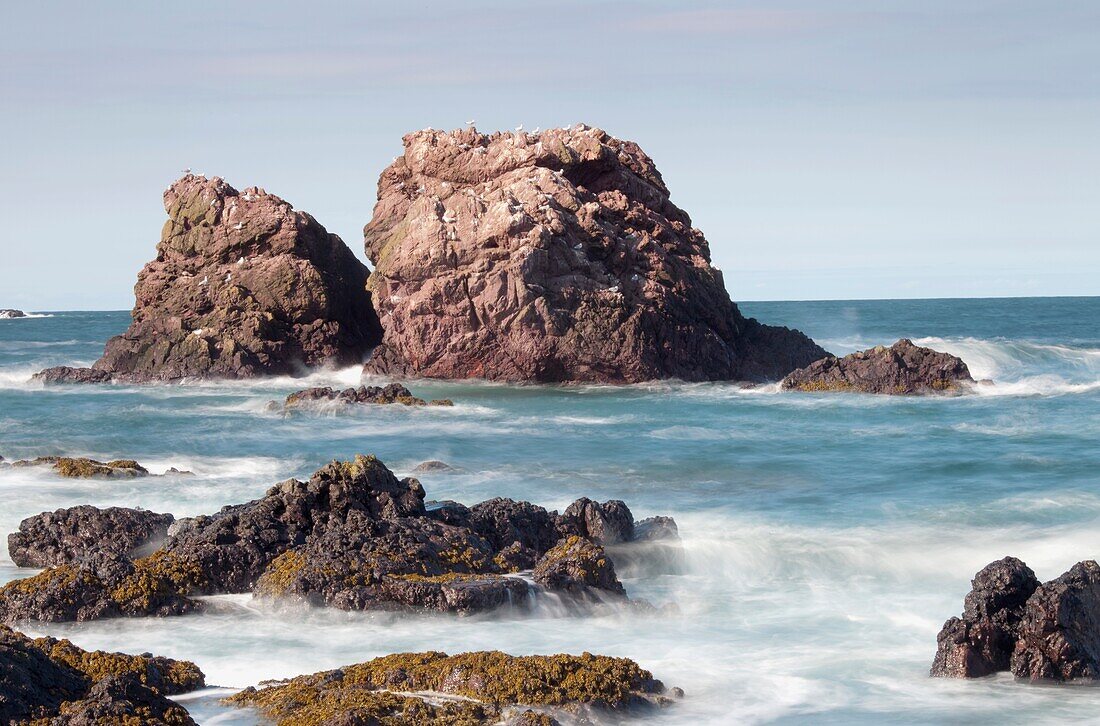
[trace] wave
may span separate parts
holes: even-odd
[[[47,313],[29,313],[29,312],[20,317],[8,318],[0,318],[0,320],[9,320],[13,321],[46,318],[52,318],[56,315]]]

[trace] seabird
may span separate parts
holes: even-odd
[[[208,282],[208,276],[204,276],[203,280],[199,283],[199,286],[203,286],[207,284]]]
[[[476,122],[476,120],[469,120],[465,123],[469,126],[473,126]]]
[[[522,124],[521,124],[515,128],[515,131],[520,132],[522,132],[524,128]]]
[[[182,172],[183,174],[187,175],[191,174],[191,170],[189,167],[182,170]]]
[[[243,222],[240,222],[235,225],[235,229],[237,230],[241,230],[243,227]]]
[[[238,265],[243,265],[245,262],[245,257],[241,256],[237,262]]]
[[[226,283],[230,282],[232,278],[232,277],[231,273],[227,273],[225,280]]]

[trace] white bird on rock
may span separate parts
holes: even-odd
[[[524,130],[524,126],[521,124],[515,128],[516,133],[517,132],[521,132]]]
[[[199,286],[204,286],[208,284],[209,280],[208,281],[208,276],[204,276],[203,280],[197,284],[199,284]]]
[[[231,273],[227,273],[225,280],[226,283],[229,283],[231,281],[232,277]]]
[[[245,257],[241,256],[237,262],[238,265],[244,265],[246,260],[245,261]]]
[[[191,170],[189,167],[182,170],[182,172],[183,174],[187,175],[191,174]]]
[[[240,230],[244,227],[243,222],[239,222],[234,228],[237,230]]]
[[[469,126],[473,126],[476,122],[476,120],[469,120],[465,123]]]

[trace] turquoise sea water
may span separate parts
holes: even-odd
[[[498,648],[515,653],[587,651],[634,657],[667,683],[685,688],[686,700],[651,721],[662,724],[794,722],[1017,723],[1094,719],[1100,710],[1100,689],[1028,687],[1003,676],[968,683],[927,678],[938,628],[959,610],[973,572],[1006,553],[1021,557],[1045,580],[1100,551],[1100,298],[757,303],[741,305],[747,315],[800,328],[836,354],[906,338],[963,356],[976,376],[996,382],[973,396],[913,399],[780,393],[773,386],[747,390],[731,385],[663,382],[640,386],[519,387],[480,383],[411,382],[417,396],[454,398],[455,408],[372,407],[351,415],[279,416],[265,404],[305,385],[302,380],[207,384],[43,388],[28,381],[31,373],[48,365],[92,362],[108,337],[126,328],[128,313],[54,313],[48,317],[0,321],[0,454],[10,459],[51,454],[136,458],[154,470],[191,469],[197,476],[104,483],[64,481],[35,469],[0,469],[0,533],[12,532],[24,516],[79,503],[140,506],[185,517],[256,497],[275,481],[308,474],[330,459],[374,452],[400,475],[425,459],[443,459],[462,472],[420,476],[429,496],[472,503],[498,494],[560,508],[579,496],[625,499],[638,517],[670,513],[679,523],[690,563],[686,575],[628,577],[628,591],[657,603],[678,602],[680,614],[648,617],[613,610],[585,620],[563,616],[550,602],[529,617],[421,617],[261,608],[246,596],[214,597],[214,612],[196,616],[27,627],[28,632],[64,635],[83,647],[158,653],[195,660],[218,687],[235,688],[405,650]],[[252,715],[219,707],[212,692],[184,699],[201,723],[253,723]],[[358,381],[357,369],[312,374],[308,384],[349,385]],[[0,550],[0,581],[17,575],[4,550]]]

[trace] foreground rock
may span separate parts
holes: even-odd
[[[393,375],[550,382],[591,381],[623,383],[673,377],[689,380],[775,380],[828,354],[799,332],[762,325],[742,316],[727,294],[720,272],[710,262],[709,244],[687,215],[670,201],[669,192],[651,159],[635,144],[585,126],[534,133],[484,135],[471,128],[450,133],[427,130],[404,136],[404,154],[382,173],[372,220],[365,228],[365,252],[375,267],[368,284],[385,331],[384,344],[372,353],[366,370]]]
[[[36,377],[45,382],[102,382],[109,379],[132,381],[170,381],[185,378],[244,378],[262,375],[296,374],[311,366],[358,364],[382,337],[365,285],[368,271],[342,242],[306,213],[294,211],[289,203],[254,186],[241,193],[220,179],[188,175],[175,182],[163,195],[168,218],[155,257],[139,274],[132,323],[124,334],[111,339],[91,371],[64,367],[45,370]]]
[[[1012,557],[1006,557],[987,566],[975,575],[971,589],[964,601],[964,611],[961,618],[951,618],[944,625],[938,637],[938,649],[931,671],[932,676],[964,677],[969,678],[980,677],[1008,669],[1018,636],[1018,628],[1028,599],[1039,585],[1034,572],[1021,561]]]
[[[163,542],[174,519],[171,514],[160,514],[144,510],[113,507],[105,509],[84,505],[40,514],[23,520],[18,531],[8,536],[8,553],[13,562],[20,567],[48,567],[72,563],[95,551],[104,551],[133,558],[153,552]]]
[[[641,559],[649,541],[635,541],[645,522],[636,527],[625,503],[579,500],[562,515],[530,503],[498,498],[469,507],[452,501],[425,506],[423,486],[414,478],[399,479],[375,457],[359,456],[350,462],[331,462],[306,481],[289,480],[269,489],[263,498],[171,524],[162,547],[146,557],[130,558],[147,550],[143,532],[129,510],[111,514],[92,508],[77,508],[29,519],[13,539],[23,556],[62,562],[43,572],[0,588],[0,619],[53,621],[188,613],[202,608],[198,595],[247,592],[277,602],[301,602],[350,610],[426,610],[471,613],[502,607],[526,607],[540,589],[558,592],[579,604],[627,599],[611,558],[599,542],[612,542],[622,557]],[[112,515],[134,530],[132,536],[94,542]],[[532,570],[536,586],[515,573]],[[675,524],[666,518],[663,530],[675,532]]]
[[[974,381],[965,363],[959,357],[914,345],[909,339],[902,339],[888,348],[882,346],[848,355],[842,358],[826,357],[791,373],[782,381],[782,389],[809,392],[854,392],[899,395],[964,392]]]
[[[0,319],[8,319],[23,318],[27,316],[23,311],[15,309],[0,309]]]
[[[450,656],[441,652],[392,655],[331,671],[304,676],[261,689],[248,688],[226,700],[235,705],[252,707],[282,726],[309,723],[388,724],[406,723],[517,724],[591,723],[587,716],[613,713],[619,716],[636,715],[673,703],[683,692],[668,688],[631,660],[592,655],[514,656],[499,652],[476,652]]]
[[[939,647],[931,672],[933,676],[978,677],[1009,669],[1017,678],[1035,681],[1073,682],[1094,682],[1100,679],[1100,568],[1095,561],[1080,562],[1057,579],[1040,584],[1030,569],[1016,558],[1007,557],[987,566],[975,577],[972,590],[966,599],[963,617],[948,619],[938,638]]]
[[[194,723],[185,710],[165,697],[205,686],[203,674],[193,663],[152,656],[136,656],[98,651],[84,651],[68,641],[45,638],[33,640],[4,626],[0,626],[0,723],[103,724],[150,724],[170,726],[188,726]]]
[[[315,407],[330,404],[348,405],[373,404],[399,404],[407,406],[454,406],[450,399],[436,399],[429,401],[413,396],[410,390],[401,384],[393,383],[383,387],[371,386],[361,386],[338,391],[330,387],[314,387],[295,392],[287,396],[283,405],[285,410]]]

